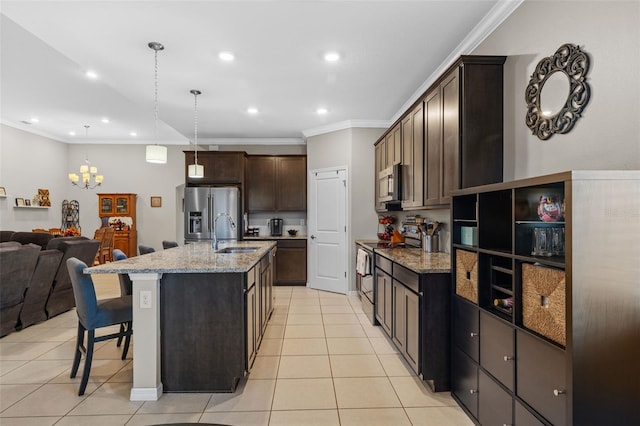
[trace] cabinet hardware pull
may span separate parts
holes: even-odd
[[[478,392],[478,390],[474,389],[470,389],[469,392],[471,394],[477,394]]]
[[[471,332],[470,335],[471,338],[478,336],[480,334],[473,332]]]
[[[311,239],[315,239],[316,238],[315,235],[311,235],[310,237]]]
[[[566,394],[566,391],[564,390],[554,389],[553,393],[555,397],[556,396],[559,396],[563,394]]]
[[[509,361],[514,360],[514,357],[512,356],[504,356],[504,360],[505,362]]]

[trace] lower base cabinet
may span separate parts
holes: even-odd
[[[375,298],[376,319],[380,324],[411,368],[435,391],[446,391],[450,389],[449,331],[450,301],[449,297],[450,287],[449,274],[418,274],[376,253]]]
[[[513,425],[513,397],[488,375],[482,371],[479,371],[478,382],[478,419],[482,425]]]
[[[277,240],[277,255],[275,260],[274,279],[274,285],[306,285],[307,281],[307,244],[306,240],[300,239],[294,240]]]

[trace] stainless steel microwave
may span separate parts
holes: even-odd
[[[401,164],[397,164],[378,172],[378,178],[379,184],[378,188],[379,192],[378,197],[379,201],[389,203],[399,202],[402,200],[401,187],[402,189],[401,180]]]

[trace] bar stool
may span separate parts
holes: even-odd
[[[73,257],[67,260],[67,266],[72,284],[78,318],[78,329],[74,360],[70,376],[75,379],[82,355],[85,354],[85,363],[78,395],[84,395],[90,372],[95,342],[98,342],[121,337],[126,338],[121,359],[126,359],[132,333],[132,296],[123,296],[114,298],[97,300],[95,289],[91,276],[82,272],[88,266],[83,262]],[[95,333],[96,329],[124,323],[128,324],[125,331],[96,337]],[[87,331],[87,346],[84,346],[85,331]]]

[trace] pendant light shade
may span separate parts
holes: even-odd
[[[204,178],[204,166],[202,165],[196,164],[192,164],[188,166],[188,177],[191,178]]]
[[[167,148],[164,146],[158,145],[157,141],[158,139],[158,64],[158,51],[164,50],[164,46],[160,43],[156,42],[149,42],[148,45],[154,52],[155,57],[154,92],[154,128],[156,145],[148,145],[146,148],[146,161],[150,163],[163,164],[167,163]]]
[[[152,163],[161,164],[165,164],[167,161],[167,147],[159,145],[147,145],[146,148],[146,161]]]
[[[188,177],[197,179],[204,178],[204,166],[198,164],[198,160],[197,155],[198,155],[197,126],[198,122],[197,109],[197,96],[201,94],[201,91],[193,89],[189,92],[194,95],[194,138],[195,150],[194,154],[195,158],[194,164],[188,165]]]

